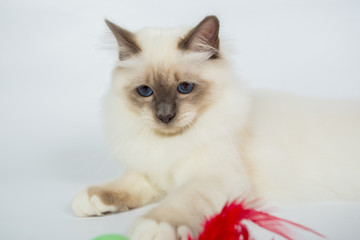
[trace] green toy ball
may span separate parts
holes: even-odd
[[[101,235],[93,239],[94,240],[130,240],[130,239],[124,236],[123,236],[116,234],[104,234],[106,235]]]

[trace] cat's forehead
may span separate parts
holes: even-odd
[[[175,83],[180,81],[180,76],[176,69],[172,68],[154,67],[150,67],[148,71],[146,71],[145,76],[145,82],[152,85],[156,85],[158,84],[163,85],[167,85],[171,86]]]
[[[142,77],[142,81],[146,84],[153,87],[158,86],[159,88],[170,87],[176,86],[181,82],[189,81],[194,82],[196,81],[197,77],[195,74],[188,71],[184,71],[182,68],[175,65],[170,65],[160,64],[156,66],[149,66]]]
[[[168,60],[177,58],[179,53],[179,41],[189,32],[190,28],[188,27],[181,27],[177,28],[166,29],[154,28],[147,28],[143,29],[136,33],[136,40],[142,49],[142,53],[143,57],[149,61],[154,61],[152,62],[160,61],[166,59]]]

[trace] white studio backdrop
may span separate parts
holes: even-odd
[[[267,0],[168,1],[164,0],[150,1],[110,0],[106,1],[80,0],[47,1],[43,0],[1,0],[0,5],[0,186],[2,190],[0,204],[0,239],[89,239],[100,233],[115,232],[125,233],[131,223],[143,210],[101,218],[87,219],[78,219],[71,214],[70,203],[74,194],[83,187],[112,179],[122,170],[109,155],[102,133],[101,118],[101,98],[108,86],[113,65],[117,59],[116,44],[103,21],[106,17],[124,27],[134,31],[146,26],[167,27],[182,25],[195,25],[207,15],[214,14],[219,17],[221,24],[221,41],[234,48],[233,61],[237,72],[250,88],[263,88],[281,90],[303,95],[340,98],[360,98],[360,1],[338,0]],[[360,233],[356,226],[360,226],[360,207],[356,204],[330,205],[325,204],[295,209],[281,209],[280,214],[335,236],[329,239],[359,239]],[[330,209],[339,214],[323,219]],[[341,227],[335,227],[338,217],[343,219]]]

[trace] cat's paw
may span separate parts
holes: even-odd
[[[179,226],[173,226],[169,223],[165,221],[161,222],[158,222],[154,220],[146,218],[140,218],[137,222],[130,233],[130,239],[135,240],[188,240],[188,236],[191,236],[190,229],[186,226],[183,225]]]
[[[89,194],[89,190],[85,188],[85,190],[79,192],[75,197],[72,202],[72,210],[75,215],[79,217],[101,216],[102,215],[119,211],[117,207],[113,205],[108,205],[104,203],[98,195],[94,194]]]

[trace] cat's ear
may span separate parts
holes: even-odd
[[[217,58],[217,54],[219,49],[219,36],[218,38],[220,24],[218,18],[215,16],[207,16],[181,40],[179,44],[179,48],[183,50],[187,50],[205,52],[213,52],[212,58]]]
[[[128,59],[130,57],[140,52],[141,50],[139,46],[137,44],[135,39],[135,35],[129,31],[125,29],[120,27],[106,19],[105,18],[105,22],[114,35],[118,43],[119,47],[119,59],[122,60]]]

